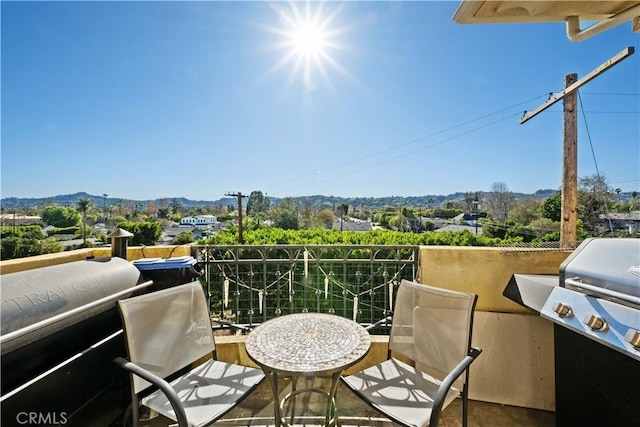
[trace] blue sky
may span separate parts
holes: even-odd
[[[414,196],[471,191],[490,191],[493,183],[504,182],[511,191],[529,193],[542,189],[560,189],[562,172],[562,106],[561,102],[525,124],[518,124],[523,111],[536,109],[550,93],[563,90],[565,74],[577,73],[580,78],[630,45],[637,52],[580,89],[578,176],[591,176],[599,170],[615,189],[640,191],[640,65],[639,38],[626,23],[577,44],[566,39],[564,24],[460,25],[451,21],[458,1],[289,3],[241,2],[1,2],[2,62],[1,197],[44,197],[83,191],[91,194],[136,199],[183,197],[199,200],[217,200],[226,193],[259,191],[277,197],[323,194],[347,197]],[[315,27],[313,35],[300,29]]]

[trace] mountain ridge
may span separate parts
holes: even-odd
[[[0,206],[5,209],[40,207],[53,205],[66,206],[76,206],[80,199],[89,199],[95,205],[99,207],[118,205],[144,204],[153,203],[158,205],[164,203],[168,204],[177,203],[186,208],[192,208],[227,205],[237,206],[237,199],[233,197],[226,197],[211,201],[201,200],[193,200],[183,197],[179,197],[148,199],[128,199],[96,195],[92,195],[85,192],[77,192],[75,193],[38,198],[28,198],[10,197],[0,199]],[[463,200],[465,195],[470,192],[458,192],[447,195],[399,196],[369,197],[347,197],[318,195],[289,197],[302,205],[308,205],[316,209],[329,208],[343,204],[347,204],[358,207],[365,206],[372,208],[379,208],[387,206],[426,207],[432,207],[439,206],[448,201],[458,201]],[[542,189],[532,193],[513,193],[516,199],[527,197],[538,198],[546,198],[554,194],[558,190]],[[269,197],[270,202],[275,205],[279,204],[284,198]],[[246,204],[247,198],[242,203]],[[487,194],[485,191],[480,194]]]

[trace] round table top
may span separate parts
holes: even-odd
[[[341,371],[359,361],[368,352],[370,345],[370,337],[368,332],[356,322],[333,314],[317,313],[297,313],[274,318],[258,326],[246,338],[246,349],[249,357],[259,365],[282,374],[330,374]]]

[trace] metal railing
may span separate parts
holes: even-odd
[[[365,245],[209,245],[195,247],[197,260],[204,268],[204,279],[213,317],[220,320],[219,324],[247,330],[260,323],[283,314],[309,311],[331,313],[352,319],[368,326],[392,315],[395,290],[402,279],[414,280],[418,270],[419,246]]]

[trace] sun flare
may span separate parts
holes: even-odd
[[[311,23],[306,22],[294,29],[291,35],[291,39],[292,47],[304,56],[317,56],[321,54],[327,42],[328,36],[323,30],[323,29]]]
[[[291,2],[278,4],[276,11],[278,15],[280,25],[270,30],[280,38],[276,48],[285,54],[271,70],[289,68],[289,84],[300,80],[308,92],[317,89],[320,78],[329,84],[329,71],[337,71],[345,76],[349,74],[340,64],[336,58],[338,50],[345,50],[345,46],[338,41],[340,35],[346,28],[336,25],[336,18],[342,8],[334,6],[330,12],[326,10],[324,3],[320,2]]]

